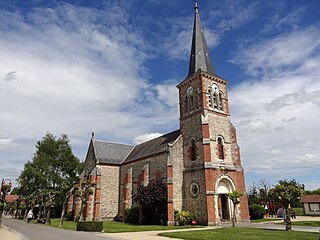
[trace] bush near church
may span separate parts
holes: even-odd
[[[135,224],[139,224],[139,208],[137,207],[130,207],[132,208],[127,208],[125,211],[125,223]]]
[[[258,204],[252,204],[250,205],[249,206],[249,211],[250,219],[253,220],[259,219],[263,219],[264,215],[266,212],[265,208]]]
[[[79,231],[97,232],[99,232],[103,231],[103,221],[80,221],[77,223],[77,227],[76,230]]]
[[[192,224],[192,220],[194,220],[194,218],[190,212],[188,211],[175,211],[175,215],[174,217],[176,224],[178,224],[180,226],[186,225],[190,225]]]

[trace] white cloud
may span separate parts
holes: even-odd
[[[163,135],[164,134],[158,133],[145,133],[147,134],[140,135],[134,138],[133,143],[133,144],[137,145],[144,142],[148,141]]]
[[[312,62],[313,68],[316,63],[314,58],[318,58],[318,55],[320,43],[320,39],[318,38],[319,30],[319,26],[310,26],[310,27],[288,33],[275,37],[272,41],[266,40],[248,46],[244,46],[237,54],[231,62],[242,65],[249,75],[263,76],[265,78],[274,78],[274,75],[280,76],[284,73],[289,74],[290,72],[301,71],[298,67],[302,68],[305,62]]]
[[[288,31],[294,29],[298,29],[299,24],[307,11],[307,6],[296,8],[289,12],[287,12],[287,6],[283,6],[270,17],[270,22],[264,27],[262,31],[268,33],[268,32],[283,31],[287,32]]]
[[[320,44],[319,37],[320,31],[317,26],[310,26],[304,29],[298,29],[286,34],[244,46],[239,51],[233,60],[247,70],[250,79],[229,91],[231,115],[237,129],[239,143],[241,147],[244,168],[250,173],[270,178],[282,178],[278,175],[285,172],[284,177],[297,178],[307,175],[314,176],[320,171],[320,137],[316,130],[319,126],[315,119],[320,119],[320,84],[319,80],[320,72],[319,50]]]
[[[208,18],[213,22],[215,26],[214,28],[221,33],[238,29],[244,25],[255,19],[257,16],[257,11],[262,4],[258,1],[251,2],[248,4],[244,4],[243,1],[231,0],[227,0],[222,2],[217,1],[217,2],[210,3],[209,8],[210,9]],[[216,23],[218,20],[218,24]]]
[[[3,146],[11,144],[13,141],[13,139],[0,139],[0,146]]]
[[[178,124],[177,107],[174,103],[177,93],[174,94],[175,84],[166,82],[164,85],[150,86],[143,76],[146,71],[143,63],[149,58],[143,38],[134,31],[127,22],[129,13],[115,5],[111,5],[106,9],[84,8],[67,4],[60,4],[53,8],[37,8],[23,15],[18,11],[10,12],[0,9],[0,50],[1,54],[0,63],[0,108],[2,113],[0,121],[3,130],[0,134],[0,145],[15,144],[15,150],[9,146],[0,154],[7,160],[6,168],[16,169],[22,169],[24,163],[31,159],[35,144],[48,130],[57,136],[64,133],[69,136],[74,151],[80,158],[84,157],[91,131],[95,131],[96,135],[103,139],[111,139],[116,141],[129,143],[135,137],[144,132],[151,132],[154,127],[159,130],[176,129]]]

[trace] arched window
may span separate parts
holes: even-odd
[[[217,109],[218,109],[218,97],[216,93],[213,93],[213,107]]]
[[[212,90],[210,89],[208,89],[208,103],[209,107],[212,107]]]
[[[219,110],[224,111],[224,101],[223,94],[221,91],[219,94]]]
[[[192,161],[196,161],[196,143],[195,139],[191,139],[191,159]]]
[[[194,99],[192,95],[190,96],[189,97],[189,106],[190,104],[189,109],[191,111],[195,110],[194,109]]]
[[[187,114],[188,112],[188,98],[186,95],[184,98],[184,113]]]
[[[199,90],[195,91],[195,109],[198,110],[199,108],[199,91],[197,91]]]
[[[224,150],[223,141],[221,137],[218,137],[217,141],[218,143],[218,155],[219,159],[224,159]]]

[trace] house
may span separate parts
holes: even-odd
[[[305,215],[318,216],[320,216],[320,195],[316,194],[311,194],[309,195],[304,195],[300,200],[301,204],[302,202],[304,213]]]
[[[90,181],[93,185],[93,194],[88,196],[85,212],[86,219],[90,220],[103,219],[125,219],[125,210],[137,205],[133,198],[140,185],[146,186],[152,180],[161,180],[166,186],[167,192],[166,215],[167,225],[174,225],[174,210],[181,210],[188,211],[196,216],[197,222],[206,225],[217,225],[224,221],[231,220],[233,206],[226,194],[236,190],[244,192],[237,209],[237,220],[242,221],[249,221],[249,215],[247,197],[245,190],[244,171],[241,165],[240,149],[237,143],[236,130],[230,120],[227,86],[228,81],[219,76],[213,68],[204,33],[201,24],[197,2],[195,3],[194,24],[189,67],[189,71],[186,77],[177,87],[179,91],[180,121],[180,129],[171,132],[159,137],[136,146],[99,140],[92,134],[85,161],[85,169],[81,176],[82,181]],[[79,215],[81,203],[81,198],[71,196],[68,207],[68,211],[75,211],[75,215]]]

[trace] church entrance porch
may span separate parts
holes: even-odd
[[[233,209],[231,200],[228,198],[227,194],[235,190],[235,185],[232,179],[227,175],[221,175],[217,180],[216,189],[215,206],[216,218],[216,222],[217,224],[221,224],[223,222],[230,221],[231,219]]]
[[[230,221],[229,206],[229,200],[226,194],[219,194],[218,197],[218,202],[219,216],[221,221]]]

